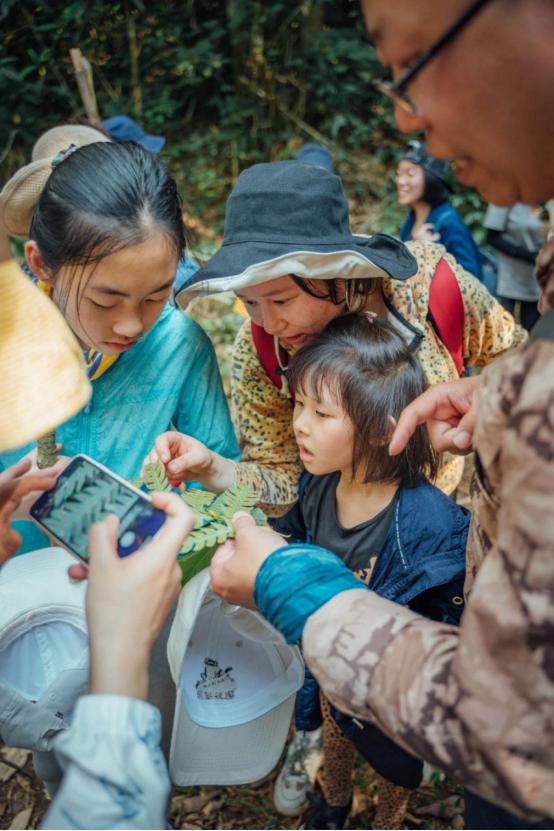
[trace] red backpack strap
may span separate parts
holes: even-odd
[[[452,357],[459,375],[462,375],[464,369],[463,358],[464,310],[464,304],[460,288],[454,272],[445,260],[441,258],[436,268],[430,285],[428,307],[429,318],[436,332]]]
[[[251,321],[251,329],[253,342],[261,364],[271,381],[277,388],[282,389],[283,385],[283,371],[280,365],[276,354],[274,337],[266,332],[263,328]],[[288,356],[286,351],[281,347],[279,347],[279,355],[281,360],[281,364],[284,368],[288,362]]]

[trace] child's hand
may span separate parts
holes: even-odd
[[[209,491],[219,492],[229,487],[233,484],[235,473],[234,463],[212,451],[199,441],[189,436],[174,431],[170,431],[159,435],[155,442],[155,447],[145,459],[143,465],[154,462],[158,460],[164,465],[167,477],[172,482],[197,481],[204,485]]]

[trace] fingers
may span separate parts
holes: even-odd
[[[51,489],[56,484],[57,475],[53,473],[53,469],[49,469],[48,474],[30,474],[21,479],[14,487],[13,495],[19,498],[33,491],[43,491]]]
[[[393,432],[389,445],[389,455],[394,456],[402,452],[405,448],[409,440],[414,433],[418,425],[422,424],[432,415],[434,408],[431,403],[424,399],[427,393],[425,393],[404,409],[399,418],[398,422]]]
[[[3,484],[27,473],[32,468],[32,459],[27,456],[8,468],[0,474],[0,484]]]
[[[244,535],[257,526],[254,519],[248,512],[239,511],[233,515],[232,521],[237,541]]]
[[[218,567],[232,558],[236,548],[234,540],[230,539],[218,547],[211,560],[211,568],[217,570]]]
[[[172,445],[177,434],[174,432],[166,432],[157,437],[155,441],[155,450],[157,457],[165,466],[172,458]]]
[[[87,566],[83,563],[78,563],[68,567],[68,575],[70,579],[75,582],[80,582],[88,578],[88,570]]]
[[[161,557],[174,558],[186,537],[193,527],[195,522],[195,514],[176,493],[152,493],[152,505],[167,514],[167,520],[155,536],[144,548],[145,550],[154,545],[161,550]]]
[[[88,539],[88,547],[89,559],[92,566],[101,567],[103,563],[107,564],[117,556],[117,541],[119,526],[119,520],[115,515],[110,515],[103,520],[94,524],[90,527]]]
[[[472,447],[474,433],[476,425],[478,410],[478,405],[479,399],[477,393],[474,398],[469,412],[464,415],[459,422],[457,434],[453,439],[455,446],[461,450],[468,450]]]

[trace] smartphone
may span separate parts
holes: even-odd
[[[166,514],[153,506],[149,497],[105,467],[83,454],[76,455],[59,476],[54,488],[40,496],[31,507],[30,514],[35,522],[62,545],[84,562],[88,561],[88,534],[91,525],[111,514],[119,517],[118,553],[120,557],[128,556],[154,536],[166,520]]]

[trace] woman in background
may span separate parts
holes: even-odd
[[[399,204],[411,208],[402,226],[400,236],[403,241],[416,240],[428,240],[441,243],[462,267],[482,281],[481,256],[469,230],[458,212],[448,201],[451,191],[446,179],[448,162],[427,155],[424,143],[412,141],[406,146],[396,172],[396,184]]]

